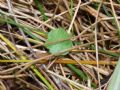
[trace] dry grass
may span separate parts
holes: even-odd
[[[101,90],[106,90],[111,75],[117,62],[118,58],[120,55],[120,23],[119,19],[120,11],[120,6],[118,1],[114,0],[105,0],[101,1],[95,0],[62,0],[38,0],[42,6],[43,13],[39,11],[38,7],[35,4],[34,0],[0,0],[0,90],[49,90],[94,90],[92,89]],[[67,39],[73,40],[74,45],[73,47],[61,52],[69,51],[69,54],[66,55],[61,57],[61,53],[58,53],[58,56],[49,53],[49,52],[45,47],[45,42],[47,38],[47,33],[52,29],[58,28],[63,26],[68,33],[72,35],[72,37]],[[80,71],[86,75],[82,78],[73,70],[67,64],[74,64],[75,68]],[[84,80],[85,76],[87,79]]]

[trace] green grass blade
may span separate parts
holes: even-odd
[[[41,40],[30,31],[26,29],[22,29],[23,31],[29,35],[29,36],[38,41],[39,41]]]
[[[120,57],[120,54],[108,51],[108,50],[99,49],[98,51],[101,53],[102,53],[112,56],[116,57]]]
[[[45,14],[44,9],[43,11],[43,7],[38,0],[34,0],[35,3],[40,12],[42,16],[45,21],[49,19],[48,18]]]
[[[76,76],[77,74],[80,78],[81,79],[85,80],[86,82],[88,78],[87,77],[85,73],[79,69],[77,68],[72,64],[67,64],[67,65],[70,69],[76,73]]]
[[[35,66],[32,65],[31,67],[32,69],[41,80],[48,86],[49,90],[54,90],[54,89],[49,83],[42,75],[35,67]]]
[[[26,28],[31,31],[34,32],[39,32],[39,35],[46,36],[46,33],[42,32],[44,31],[39,30],[36,28],[26,25],[24,25],[20,23],[17,23],[12,19],[8,17],[6,19],[3,14],[1,17],[0,15],[0,23],[6,23],[17,26],[17,27],[22,28]]]
[[[111,77],[107,90],[120,90],[120,56],[119,59],[115,69]]]
[[[98,52],[101,53],[109,55],[114,57],[118,57],[116,58],[120,57],[120,54],[118,53],[108,51],[110,50],[99,49]],[[93,45],[92,44],[91,49],[95,50],[95,46]]]
[[[102,5],[104,11],[107,16],[111,17],[112,16],[108,11],[105,5]]]
[[[73,16],[73,3],[74,5],[73,0],[70,0],[70,14],[72,18]]]
[[[17,51],[13,43],[11,42],[5,37],[0,33],[0,39],[1,39],[11,48],[14,52],[18,52]]]

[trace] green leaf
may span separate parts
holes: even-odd
[[[69,37],[70,39],[70,35],[62,28],[58,28],[54,30],[51,30],[48,34],[48,38],[45,44],[45,45],[49,50],[50,53],[55,54],[70,48],[74,45],[73,44],[71,40],[68,40]],[[62,54],[64,55],[68,53],[67,51],[66,53]]]

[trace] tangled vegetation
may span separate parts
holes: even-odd
[[[119,19],[120,11],[120,0],[0,0],[0,90],[114,90],[119,90],[119,78],[119,74],[120,40],[120,23]]]

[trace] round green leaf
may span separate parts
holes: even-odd
[[[49,52],[53,54],[63,51],[72,47],[73,45],[72,41],[70,40],[64,40],[70,38],[70,35],[62,28],[57,28],[59,29],[51,30],[48,34],[48,38],[45,44],[45,45],[49,50]],[[64,54],[66,54],[65,52]]]

